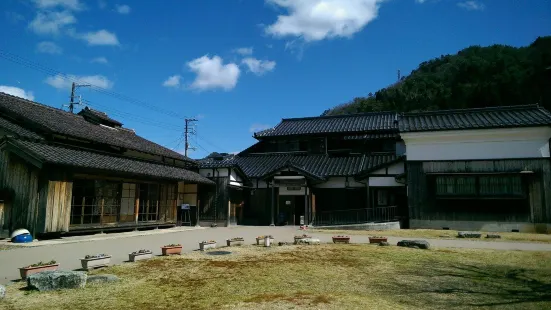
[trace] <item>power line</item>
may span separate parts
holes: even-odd
[[[82,82],[67,75],[61,72],[47,67],[36,62],[31,61],[15,54],[0,49],[0,57],[17,64],[24,66],[33,70],[40,71],[48,75],[54,76],[58,76],[63,79],[74,83]],[[94,91],[117,99],[148,108],[162,114],[181,119],[187,117],[174,111],[163,109],[149,103],[112,91],[110,91],[102,87],[96,85],[90,84],[90,89]]]
[[[225,149],[215,145],[216,144],[214,144],[210,142],[202,136],[199,136],[197,133],[196,135],[198,139],[200,139],[208,144],[215,149],[222,151],[228,151],[226,150]]]

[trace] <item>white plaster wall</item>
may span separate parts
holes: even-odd
[[[234,171],[236,170],[232,170],[231,172],[230,179],[230,184],[236,186],[242,186],[242,178]]]
[[[376,187],[387,187],[400,186],[404,186],[404,184],[397,183],[394,177],[369,177],[369,186]]]
[[[318,184],[313,187],[320,188],[345,188],[345,184],[346,178],[344,177],[330,177],[326,182],[319,184]],[[353,177],[348,177],[349,183],[349,187],[365,187],[365,184],[360,183],[355,181]]]
[[[406,143],[407,160],[465,160],[488,159],[533,158],[549,157],[549,139],[551,135],[551,127],[535,127],[533,128],[515,128],[443,131],[404,133],[400,134]]]
[[[279,194],[280,196],[289,195],[301,195],[303,196],[305,192],[305,188],[303,187],[300,188],[300,190],[292,190],[294,191],[287,190],[287,187],[279,187]],[[308,195],[309,193],[309,188],[307,191]]]
[[[399,162],[386,167],[370,172],[370,174],[383,175],[387,174],[387,168],[388,170],[388,174],[400,174],[404,173],[404,162]]]

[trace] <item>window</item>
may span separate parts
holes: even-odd
[[[481,175],[477,176],[437,176],[435,180],[435,185],[436,195],[443,197],[448,196],[481,197],[495,197],[512,196],[523,197],[525,193],[521,177],[517,175]]]
[[[388,205],[388,191],[384,190],[378,190],[377,195],[377,205],[381,206],[385,206]]]
[[[159,184],[139,184],[139,194],[140,192],[138,221],[155,221],[158,219],[159,201]]]
[[[476,178],[469,176],[438,176],[436,179],[436,194],[439,195],[465,196],[466,195],[476,195]]]
[[[520,176],[481,176],[479,180],[480,180],[480,195],[487,196],[522,196],[523,192],[522,181]]]
[[[301,187],[287,187],[287,190],[290,191],[300,191],[301,189]]]
[[[116,182],[87,180],[75,180],[73,184],[73,191],[70,224],[99,224],[102,220],[102,210],[103,212],[103,222],[106,223],[116,222],[120,206],[120,192],[121,184]]]

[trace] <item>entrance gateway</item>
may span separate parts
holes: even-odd
[[[292,175],[294,176],[274,176],[272,190],[275,195],[275,188],[278,188],[278,195],[274,202],[272,199],[272,225],[302,225],[302,223],[309,223],[308,219],[311,218],[311,213],[309,199],[310,192],[308,187],[306,178],[303,176]]]

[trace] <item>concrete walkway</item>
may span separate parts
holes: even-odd
[[[184,230],[180,228],[136,233],[100,235],[81,237],[72,237],[59,240],[41,241],[30,246],[0,252],[0,284],[5,284],[20,277],[18,267],[26,266],[41,261],[48,261],[54,259],[59,263],[61,269],[70,270],[80,268],[80,263],[79,259],[88,254],[94,254],[103,253],[112,255],[111,263],[120,264],[128,259],[128,253],[141,249],[151,249],[156,256],[161,254],[160,246],[172,243],[180,243],[183,247],[183,252],[190,252],[198,249],[198,243],[203,240],[217,240],[219,245],[225,245],[226,238],[239,237],[244,237],[247,244],[254,244],[256,236],[269,234],[274,236],[276,243],[280,241],[292,242],[294,235],[306,233],[293,226],[281,227],[266,227],[241,226],[237,227],[229,227],[190,229]],[[388,237],[389,241],[392,245],[403,239],[417,239],[426,240],[434,247],[476,248],[481,249],[537,251],[551,251],[551,244],[511,242],[494,242],[459,240]],[[325,242],[331,242],[332,233],[305,232]],[[369,243],[368,236],[362,235],[352,235],[352,243]]]

